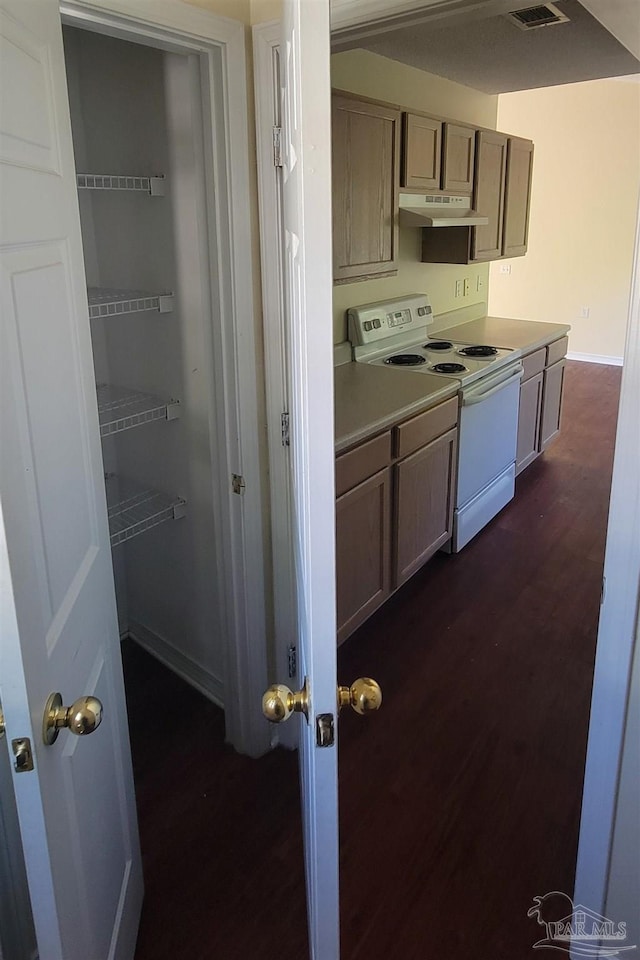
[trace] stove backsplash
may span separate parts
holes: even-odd
[[[335,285],[333,289],[333,342],[336,344],[348,339],[346,312],[349,308],[366,303],[392,299],[416,292],[427,292],[434,311],[434,331],[437,331],[440,318],[460,309],[479,309],[482,304],[482,312],[474,314],[469,320],[485,315],[488,290],[488,264],[479,264],[463,267],[447,264],[426,264],[417,262],[417,251],[413,261],[400,258],[398,276]],[[456,281],[469,278],[469,294],[465,297],[455,297]],[[418,229],[404,228],[400,230],[401,258],[405,233],[418,235]],[[452,325],[451,321],[445,319],[443,327]],[[476,289],[480,279],[480,290]]]

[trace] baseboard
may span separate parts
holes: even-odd
[[[206,671],[191,659],[168,642],[141,624],[130,620],[126,636],[135,642],[205,696],[224,710],[224,686],[222,680]]]
[[[623,357],[610,356],[589,354],[572,352],[567,352],[567,359],[583,362],[588,362],[605,365],[619,366],[623,366]]]

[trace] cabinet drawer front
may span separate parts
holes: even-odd
[[[568,337],[564,337],[548,345],[547,350],[547,361],[546,365],[550,366],[565,357],[568,349]]]
[[[395,456],[399,458],[405,457],[455,426],[458,419],[458,398],[454,397],[394,428],[394,446]]]
[[[522,358],[523,370],[524,370],[522,380],[523,383],[532,377],[544,370],[546,363],[546,358],[547,352],[546,348],[542,348]]]
[[[335,477],[337,497],[341,495],[383,468],[390,463],[391,455],[391,433],[388,431],[360,445],[353,450],[340,456],[336,460]]]

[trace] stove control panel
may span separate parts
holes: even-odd
[[[432,307],[426,294],[415,294],[393,300],[371,303],[351,308],[347,311],[349,334],[349,338],[354,346],[371,344],[401,333],[418,333],[422,329],[426,332],[427,325],[433,321]]]

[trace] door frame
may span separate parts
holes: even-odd
[[[610,506],[605,565],[606,589],[603,594],[597,644],[574,899],[603,914],[608,885],[618,789],[640,590],[640,544],[633,537],[634,529],[631,518],[640,516],[640,453],[637,442],[637,411],[640,400],[640,205],[637,217],[634,268],[630,298]],[[273,75],[270,65],[271,51],[278,41],[280,26],[279,20],[254,26],[254,79],[256,94],[256,128],[258,132],[258,170],[262,186],[259,198],[261,249],[264,273],[269,263],[276,270],[269,255],[279,240],[274,227],[278,217],[273,208],[277,198],[273,191],[274,168],[269,138],[273,121],[271,112]],[[270,364],[266,369],[267,408],[278,410],[279,384],[285,358],[278,355],[283,319],[273,282],[263,281],[263,308],[265,343],[271,346]],[[279,545],[280,561],[274,556],[274,566],[283,561],[285,530],[274,536]],[[282,487],[271,482],[271,500],[284,496]],[[283,637],[276,633],[280,657],[284,656]]]
[[[264,516],[258,406],[259,366],[256,355],[254,281],[251,242],[251,223],[245,25],[174,0],[62,0],[60,6],[63,23],[175,52],[196,54],[200,57],[207,189],[208,257],[211,269],[203,282],[213,321],[213,347],[221,355],[210,413],[225,453],[211,462],[218,489],[213,491],[216,518],[220,518],[221,550],[220,576],[223,589],[224,702],[226,738],[240,753],[258,757],[270,749],[270,734],[261,712],[261,698],[267,682]],[[232,491],[232,475],[243,477],[245,484],[240,495]]]
[[[253,26],[253,46],[260,245],[262,289],[267,429],[269,460],[269,476],[274,641],[275,652],[272,681],[286,683],[295,680],[297,663],[297,602],[293,550],[291,470],[289,441],[287,432],[290,406],[287,333],[285,320],[282,212],[282,168],[276,161],[274,129],[281,126],[281,113],[279,77],[279,56],[281,37],[281,21],[271,21]],[[291,724],[273,726],[272,743],[291,748],[295,747],[297,739]]]
[[[637,411],[640,405],[640,201],[637,210],[634,255],[609,512],[603,582],[594,674],[574,896],[574,900],[603,915],[606,911],[625,733],[631,695],[631,681],[640,605],[640,541],[637,536],[640,519],[640,449]]]

